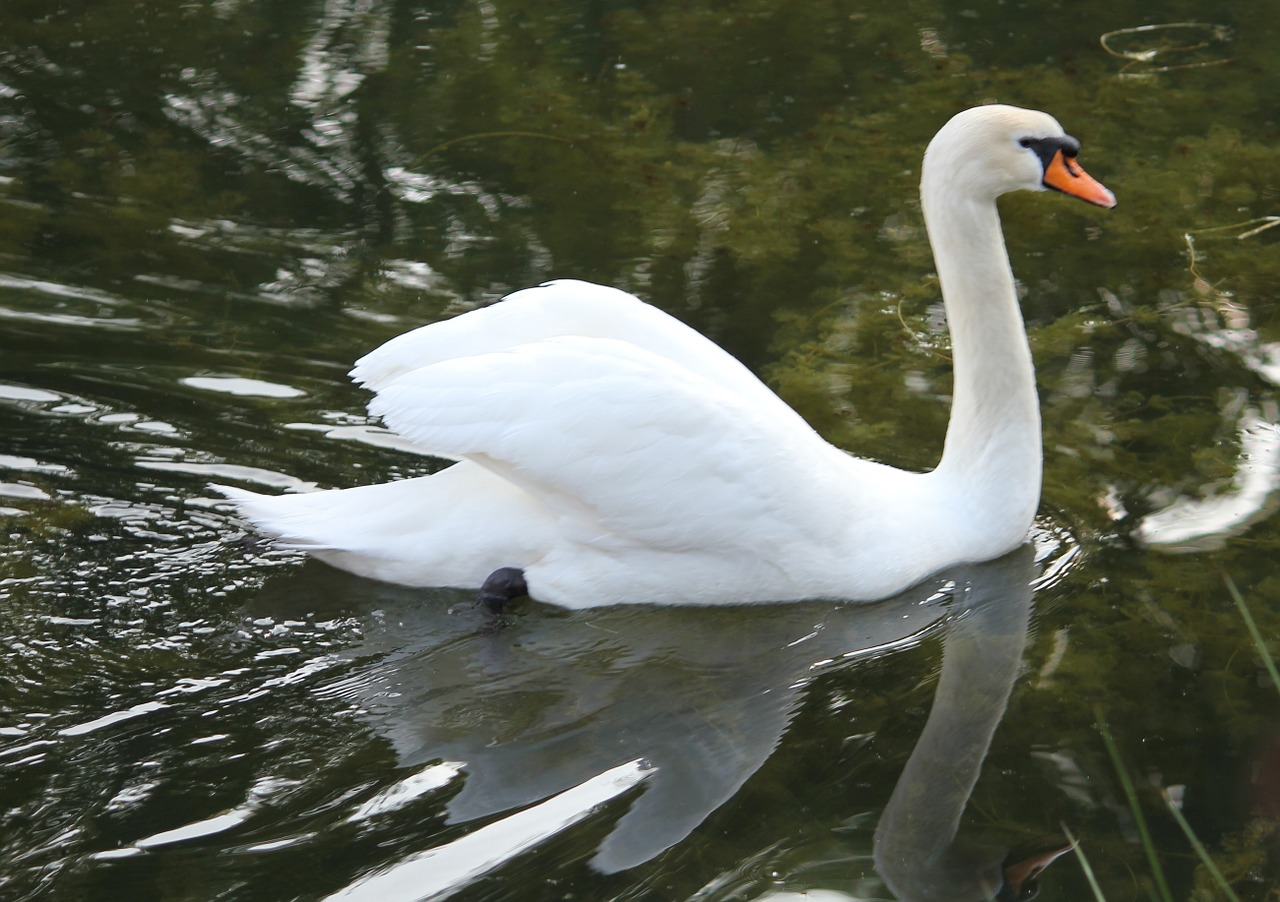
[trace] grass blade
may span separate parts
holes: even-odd
[[[1166,789],[1162,793],[1167,806],[1203,864],[1214,878],[1223,893],[1223,897],[1231,902],[1240,902],[1239,898],[1212,859],[1173,800]]]
[[[1094,708],[1099,729],[1127,799],[1132,814],[1161,899],[1165,902],[1173,902],[1173,898],[1142,812],[1133,783],[1128,773],[1100,708]]]
[[[1280,692],[1280,675],[1254,620],[1242,596],[1229,576],[1224,576],[1224,581],[1238,608],[1276,688]]]
[[[1062,828],[1072,846],[1072,850],[1075,854],[1085,875],[1096,902],[1107,902],[1088,860],[1079,842],[1067,827],[1063,823]]]

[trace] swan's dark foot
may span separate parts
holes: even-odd
[[[518,568],[506,567],[496,570],[487,577],[479,591],[476,600],[483,605],[493,614],[500,614],[507,604],[514,599],[528,595],[528,590],[523,571]]]

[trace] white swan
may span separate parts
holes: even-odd
[[[1078,143],[1045,113],[994,105],[962,111],[942,127],[925,152],[921,186],[923,207],[951,330],[955,373],[952,413],[941,463],[930,473],[912,473],[850,456],[825,441],[733,357],[676,320],[620,290],[563,280],[513,293],[504,302],[398,336],[357,362],[351,377],[376,392],[369,409],[399,434],[456,463],[437,474],[377,485],[280,497],[218,486],[258,528],[337,567],[368,577],[415,586],[483,586],[481,596],[495,604],[520,594],[572,608],[622,603],[721,604],[824,597],[871,601],[893,594],[954,563],[994,558],[1023,542],[1038,504],[1042,459],[1033,367],[994,201],[1006,191],[1054,188],[1108,208],[1115,197],[1075,165]]]

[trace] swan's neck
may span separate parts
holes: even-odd
[[[922,186],[925,217],[939,275],[951,338],[954,366],[953,407],[937,478],[956,493],[955,501],[991,518],[982,526],[1010,525],[1009,543],[1021,541],[1039,503],[1042,461],[1039,411],[1032,361],[994,200],[980,201],[954,193],[947,183],[926,178]]]

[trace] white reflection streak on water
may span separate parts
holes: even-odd
[[[1233,481],[1233,490],[1203,499],[1181,498],[1171,504],[1144,517],[1136,533],[1137,537],[1148,545],[1176,552],[1189,552],[1214,549],[1221,546],[1228,538],[1240,534],[1272,513],[1278,505],[1275,493],[1280,486],[1280,427],[1261,418],[1255,409],[1246,412],[1240,423],[1241,451]]]
[[[48,493],[37,487],[21,483],[14,483],[0,482],[0,496],[28,500],[42,501],[52,499]]]
[[[65,474],[71,472],[69,467],[59,464],[43,463],[33,458],[4,454],[0,454],[0,468],[31,472],[39,472],[55,474]],[[0,392],[4,387],[0,385]]]
[[[350,202],[356,183],[348,169],[331,159],[332,148],[326,148],[331,155],[322,154],[310,147],[290,147],[281,145],[265,135],[255,132],[230,114],[229,110],[249,104],[243,98],[228,90],[218,88],[213,81],[214,76],[190,70],[184,74],[195,90],[194,95],[184,96],[170,94],[166,96],[163,111],[167,117],[202,137],[212,146],[234,151],[266,169],[281,172],[298,183],[324,187],[341,200]]]
[[[42,389],[37,389],[26,386],[21,386],[9,384],[0,384],[0,399],[24,402],[47,403],[62,400],[62,396]]]
[[[320,16],[321,24],[302,52],[302,70],[291,94],[291,101],[296,105],[311,109],[320,108],[336,103],[356,90],[364,80],[367,72],[384,69],[388,61],[389,15],[385,5],[364,0],[328,0]],[[345,29],[355,30],[358,43],[353,50],[342,38]]]
[[[298,423],[289,423],[284,425],[285,429],[322,432],[325,438],[357,442],[371,447],[392,449],[435,459],[446,459],[438,452],[432,452],[397,434],[381,427],[365,425],[349,425],[333,426],[326,424]]]
[[[112,726],[170,708],[170,703],[155,700],[137,704],[125,709],[109,713],[82,724],[78,724],[58,730],[58,735],[69,737],[83,736]],[[330,669],[340,662],[334,656],[322,655],[307,662],[289,673],[264,680],[258,687],[240,695],[227,699],[226,704],[246,701],[259,697],[278,687],[294,684]],[[230,680],[223,678],[207,678],[201,679],[185,677],[179,679],[176,685],[157,693],[158,697],[195,694],[227,684]]]
[[[0,291],[9,290],[21,295],[30,294],[38,296],[40,300],[30,309],[19,309],[6,306],[0,307],[0,318],[51,325],[114,331],[133,331],[142,328],[144,321],[134,317],[109,314],[115,308],[120,308],[128,303],[123,298],[95,289],[7,273],[0,273]],[[56,310],[49,309],[51,298]],[[80,312],[73,313],[72,302]]]
[[[50,296],[89,301],[110,306],[119,306],[125,302],[121,299],[101,291],[18,275],[0,273],[0,289],[9,289],[33,291]]]
[[[389,57],[390,5],[376,0],[327,0],[301,53],[298,76],[290,92],[290,106],[305,111],[310,123],[293,133],[298,137],[292,144],[275,136],[278,120],[253,122],[243,111],[254,107],[224,85],[218,73],[187,68],[181,75],[191,91],[166,95],[162,111],[171,120],[189,129],[214,147],[231,150],[266,171],[281,173],[291,181],[320,188],[343,204],[355,203],[369,186],[366,174],[378,163],[374,150],[363,146],[358,131],[360,116],[354,95],[369,74],[385,69]],[[351,235],[333,234],[316,243],[314,232],[310,241],[298,244],[288,265],[276,247],[270,251],[277,259],[276,278],[254,286],[251,297],[286,305],[324,300],[328,291],[348,279],[358,261],[348,253]],[[251,252],[261,252],[254,227],[246,242],[242,223],[188,223],[174,220],[169,230],[189,242]]]
[[[1140,541],[1154,548],[1177,553],[1213,550],[1272,514],[1280,504],[1275,495],[1280,481],[1280,414],[1272,401],[1262,409],[1244,405],[1237,422],[1240,450],[1231,490],[1200,499],[1182,497],[1143,518],[1135,534]],[[1270,384],[1280,385],[1280,343],[1261,343],[1245,309],[1233,303],[1217,310],[1194,306],[1181,311],[1173,329],[1217,350],[1229,353]],[[1228,317],[1225,325],[1221,322],[1220,315]]]
[[[137,329],[142,325],[141,321],[133,318],[117,318],[109,319],[89,317],[62,313],[53,313],[45,311],[17,310],[0,306],[0,318],[29,321],[55,325],[64,325],[109,330],[124,331]]]
[[[213,816],[195,821],[139,839],[132,845],[91,855],[99,861],[131,857],[161,847],[214,836],[236,828],[247,821],[262,808],[264,801],[272,795],[297,784],[293,781],[270,777],[261,779],[250,788],[248,797],[243,804]]]
[[[257,485],[297,492],[311,491],[317,488],[316,483],[305,481],[289,475],[266,469],[241,465],[168,461],[140,458],[135,461],[136,466],[150,470],[184,473],[237,481],[249,482]]]
[[[463,766],[462,762],[445,762],[438,764],[430,765],[383,790],[363,804],[345,820],[349,823],[356,823],[394,811],[399,810],[425,794],[448,785],[462,773]]]
[[[72,737],[84,735],[126,721],[141,717],[170,707],[163,702],[151,701],[138,704],[124,710],[113,712],[83,724],[79,724],[59,730],[59,735]]]
[[[182,384],[202,390],[249,397],[286,398],[300,397],[306,395],[305,391],[286,385],[250,378],[227,376],[193,376],[179,380]]]
[[[412,856],[390,868],[361,879],[326,899],[350,902],[412,902],[447,898],[490,871],[584,819],[608,801],[625,793],[646,779],[654,770],[643,761],[635,760],[611,769],[532,807],[481,828],[457,840]]]
[[[355,140],[356,112],[349,108],[349,98],[369,74],[384,69],[387,63],[390,18],[387,4],[370,0],[327,0],[314,32],[301,54],[301,70],[289,97],[292,104],[311,113],[311,126],[301,131],[306,146],[285,146],[232,115],[231,110],[249,106],[234,92],[219,84],[215,74],[189,69],[182,74],[195,91],[189,95],[167,94],[163,111],[171,119],[195,132],[214,146],[230,149],[268,169],[280,171],[296,182],[323,187],[344,202],[353,201],[362,170]]]
[[[495,223],[506,209],[523,205],[524,198],[492,193],[474,181],[456,181],[410,170],[400,142],[388,139],[371,146],[359,135],[361,88],[369,74],[384,70],[388,64],[391,23],[390,5],[380,0],[327,0],[313,25],[312,35],[300,53],[299,71],[289,95],[290,106],[307,114],[310,124],[292,132],[293,143],[276,136],[277,121],[252,121],[245,112],[254,106],[224,84],[217,72],[187,68],[181,76],[191,90],[167,94],[161,111],[172,121],[192,131],[214,147],[231,150],[263,170],[282,174],[291,181],[322,189],[339,202],[352,205],[368,192],[386,190],[403,203],[423,204],[441,195],[468,198],[479,206],[488,220]],[[252,298],[287,305],[321,301],[327,291],[348,278],[358,259],[348,253],[351,237],[336,234],[310,252],[296,251],[291,265],[279,265],[275,279],[253,286]],[[170,231],[195,244],[218,246],[241,225],[224,221],[210,224],[173,221]],[[469,230],[464,217],[452,217],[447,227],[444,256],[457,256],[473,244],[490,241],[491,236]],[[411,268],[392,265],[386,274],[389,279],[444,291],[443,279],[423,264],[414,262]],[[531,232],[524,237],[534,268],[544,270],[552,265],[551,254]],[[485,4],[486,31],[497,27],[493,6]],[[371,182],[372,171],[378,170],[378,185]],[[250,245],[227,249],[256,251]],[[182,291],[192,286],[174,285]]]
[[[1217,303],[1213,308],[1190,307],[1180,311],[1180,317],[1173,323],[1173,329],[1211,347],[1233,354],[1247,367],[1272,384],[1280,386],[1280,342],[1261,342],[1258,331],[1252,327],[1247,307],[1230,301],[1225,295],[1216,295]]]

